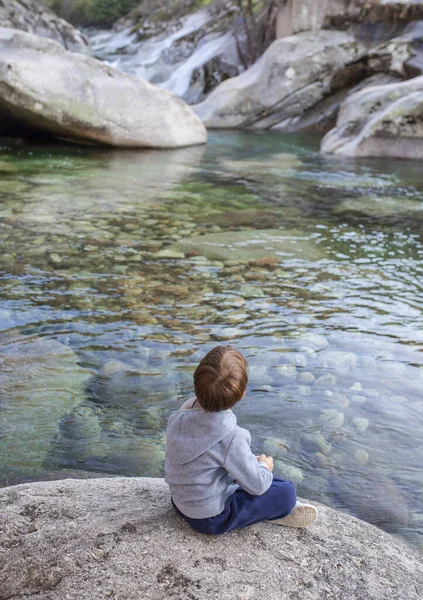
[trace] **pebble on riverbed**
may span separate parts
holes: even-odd
[[[324,387],[329,386],[329,387],[334,386],[336,385],[337,381],[337,377],[334,375],[330,373],[325,373],[319,377],[316,382],[316,385]]]
[[[287,453],[289,449],[289,444],[286,440],[270,437],[264,439],[263,444],[263,451],[266,455],[271,456],[275,458],[279,458]]]
[[[332,447],[330,443],[326,441],[322,434],[313,432],[306,434],[301,437],[301,442],[303,446],[307,451],[314,452],[319,452],[326,456],[331,452]]]
[[[363,466],[367,465],[369,461],[369,454],[363,449],[357,449],[354,453],[354,458],[356,462]]]
[[[287,364],[289,365],[279,365],[275,367],[275,369],[280,377],[283,379],[290,380],[295,380],[297,376],[297,371],[295,365],[291,365]]]
[[[357,432],[361,434],[364,434],[367,430],[369,426],[369,422],[368,419],[360,417],[356,417],[352,419],[352,423]]]
[[[290,480],[295,484],[299,484],[304,478],[302,471],[297,467],[288,464],[279,460],[274,460],[274,475],[281,478]]]
[[[325,409],[320,414],[320,419],[324,424],[334,428],[341,428],[344,423],[345,418],[343,413],[335,409]]]

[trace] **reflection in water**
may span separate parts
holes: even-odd
[[[190,393],[193,368],[206,351],[218,343],[233,343],[246,354],[250,365],[249,394],[236,410],[239,421],[253,432],[254,450],[275,455],[278,473],[295,481],[302,495],[340,507],[422,545],[423,373],[422,259],[423,185],[416,164],[386,161],[350,161],[318,156],[315,140],[300,136],[241,132],[212,135],[208,146],[171,151],[124,152],[66,147],[4,148],[0,153],[0,282],[0,480],[3,484],[75,471],[161,476],[167,415]]]

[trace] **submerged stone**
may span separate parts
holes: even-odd
[[[302,383],[313,384],[316,380],[315,376],[310,372],[299,372],[297,376],[297,379]]]
[[[40,470],[51,448],[51,444],[57,435],[61,419],[84,399],[85,389],[90,373],[78,365],[78,358],[71,348],[53,339],[24,336],[16,332],[0,333],[0,432],[0,453],[2,470],[8,472],[22,469],[27,472],[36,473]]]
[[[337,382],[337,377],[334,375],[330,373],[326,373],[317,378],[316,385],[324,387],[328,386],[331,387],[335,386]]]
[[[357,463],[358,463],[364,466],[368,464],[369,460],[369,454],[363,449],[357,449],[354,453],[354,457]]]
[[[325,257],[326,253],[323,247],[318,245],[302,230],[288,229],[267,229],[265,230],[257,230],[235,231],[207,234],[183,240],[170,247],[174,251],[185,253],[196,252],[212,260],[226,261],[229,255],[232,260],[256,260],[271,256],[275,256],[281,259],[292,257],[315,261]]]
[[[278,438],[268,437],[263,442],[263,451],[266,455],[271,456],[275,458],[279,458],[287,453],[289,449],[289,443],[286,441]]]
[[[369,422],[368,419],[359,417],[355,417],[352,421],[354,427],[358,433],[363,434],[366,432],[369,426]]]
[[[297,370],[295,366],[293,365],[279,365],[275,367],[275,371],[277,371],[278,375],[280,378],[293,381],[297,378]]]
[[[335,409],[325,409],[320,414],[320,420],[325,424],[330,426],[334,428],[341,428],[344,423],[345,418],[343,413]]]
[[[293,483],[298,484],[305,478],[302,472],[299,468],[279,460],[274,460],[274,475],[281,478],[286,479],[293,482]]]
[[[332,447],[330,443],[326,441],[323,435],[319,433],[309,433],[301,436],[301,443],[305,449],[311,452],[319,452],[324,455],[328,455],[331,451]]]

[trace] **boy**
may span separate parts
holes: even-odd
[[[295,487],[291,482],[273,477],[273,459],[263,454],[257,457],[250,450],[251,437],[248,431],[237,426],[235,416],[231,409],[236,403],[244,398],[248,379],[246,358],[231,346],[217,346],[202,359],[194,374],[194,385],[196,397],[185,402],[179,410],[171,414],[168,425],[165,470],[165,479],[170,489],[174,508],[193,528],[200,532],[210,534],[221,534],[269,519],[275,524],[296,527],[308,527],[317,517],[317,511],[312,505],[297,503]]]

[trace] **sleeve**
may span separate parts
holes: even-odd
[[[248,440],[240,428],[233,437],[228,449],[223,466],[243,489],[252,495],[260,495],[267,491],[273,481],[273,477],[272,473],[264,463],[259,463],[256,457],[252,452]]]

